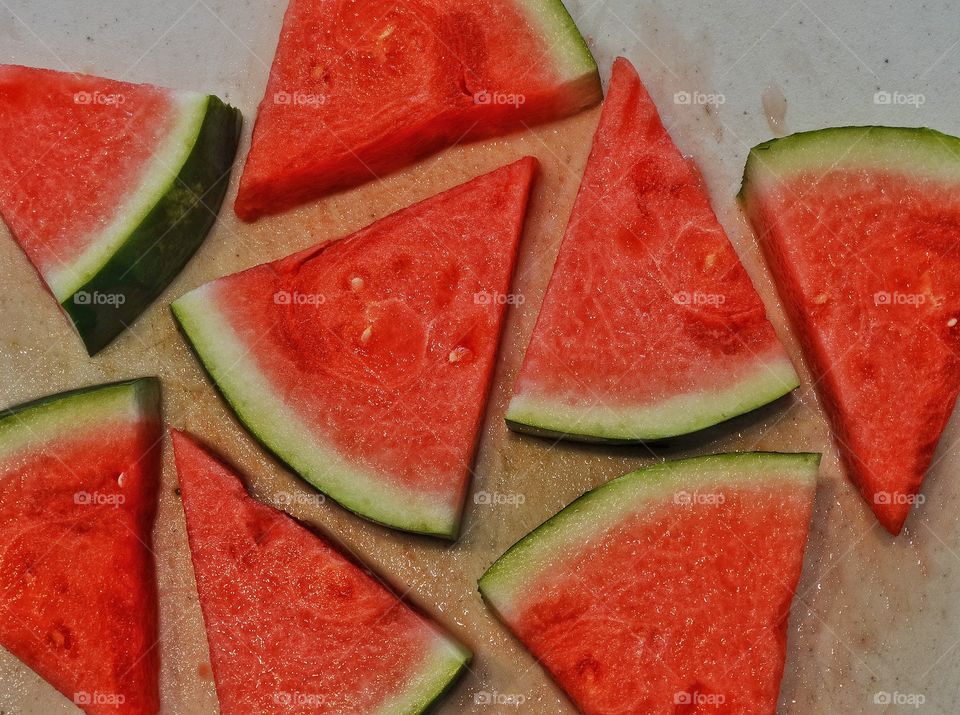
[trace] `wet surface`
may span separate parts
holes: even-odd
[[[960,608],[955,595],[960,585],[960,484],[953,478],[960,462],[950,449],[960,436],[957,419],[947,429],[919,505],[899,538],[887,536],[841,473],[829,434],[757,247],[734,202],[746,150],[772,135],[760,103],[764,88],[773,81],[789,96],[791,130],[850,123],[927,124],[955,134],[956,57],[937,58],[952,45],[946,3],[927,3],[918,11],[877,2],[843,10],[824,3],[667,4],[571,2],[571,8],[596,50],[604,79],[614,54],[626,54],[637,66],[679,147],[698,161],[720,217],[800,370],[802,385],[793,396],[724,425],[656,448],[564,445],[506,432],[503,414],[578,185],[598,111],[497,140],[453,149],[385,179],[249,226],[237,222],[229,205],[236,190],[236,174],[219,225],[184,272],[129,331],[91,360],[15,245],[0,231],[0,400],[4,405],[78,385],[153,373],[163,379],[165,419],[212,443],[247,476],[251,490],[263,499],[312,491],[270,457],[245,433],[216,394],[176,330],[166,304],[207,280],[349,233],[381,216],[527,154],[538,156],[543,170],[533,195],[514,286],[525,301],[510,308],[462,535],[455,545],[394,532],[365,522],[331,504],[286,498],[291,513],[333,534],[429,613],[446,624],[476,652],[471,671],[443,702],[440,713],[500,712],[484,702],[492,692],[523,697],[517,713],[574,712],[536,663],[481,604],[475,580],[510,544],[586,490],[633,468],[665,458],[736,449],[824,451],[812,530],[789,630],[788,657],[781,698],[781,713],[913,712],[913,707],[882,704],[922,694],[925,712],[954,713],[960,677]],[[248,139],[282,14],[281,4],[172,2],[141,13],[85,5],[76,18],[25,1],[8,3],[23,24],[0,7],[0,49],[20,63],[76,68],[129,79],[218,92],[242,108]],[[216,700],[168,443],[155,545],[161,594],[163,711],[187,715],[216,712]],[[75,708],[7,653],[0,656],[0,710],[33,715],[76,712]],[[923,108],[874,105],[875,90],[886,88],[928,93]],[[713,101],[698,106],[674,101],[678,92],[713,94]],[[483,492],[512,496],[506,501],[474,497]]]

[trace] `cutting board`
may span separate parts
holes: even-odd
[[[958,10],[950,1],[902,2],[691,2],[567,0],[607,79],[612,58],[622,53],[636,64],[675,140],[700,166],[721,219],[801,372],[802,385],[793,396],[726,424],[658,448],[585,446],[510,434],[504,427],[503,413],[569,214],[600,110],[507,137],[454,148],[386,178],[249,226],[237,222],[230,207],[239,175],[235,173],[221,219],[193,261],[134,327],[91,360],[5,229],[0,229],[0,403],[6,405],[75,386],[152,373],[163,378],[165,419],[212,443],[249,477],[249,487],[261,498],[312,491],[255,444],[219,398],[174,327],[167,303],[203,282],[354,231],[379,217],[524,155],[536,155],[544,168],[535,188],[514,287],[525,301],[510,308],[471,491],[518,495],[507,503],[468,503],[463,536],[454,544],[394,532],[358,519],[328,501],[288,498],[290,513],[339,539],[428,613],[444,623],[476,652],[470,670],[438,708],[440,713],[567,713],[575,710],[545,673],[481,603],[475,580],[509,545],[585,491],[629,470],[669,458],[729,450],[816,450],[824,453],[809,544],[789,627],[788,656],[781,698],[781,713],[912,712],[921,699],[925,713],[954,713],[960,709],[960,493],[957,419],[948,426],[923,491],[925,497],[895,540],[884,532],[844,476],[804,363],[755,242],[734,201],[748,148],[779,133],[840,124],[926,125],[960,135]],[[284,7],[279,0],[183,0],[92,3],[79,0],[0,0],[0,61],[72,70],[219,94],[242,110],[246,120],[242,160],[275,45]],[[163,711],[180,715],[216,713],[217,707],[170,447],[167,443],[155,545],[160,593]],[[77,712],[74,706],[4,651],[0,656],[0,712],[42,715]],[[913,103],[883,102],[884,92],[917,94]],[[509,695],[517,707],[484,705],[492,694]]]

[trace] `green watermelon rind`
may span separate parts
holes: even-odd
[[[748,203],[750,191],[803,172],[846,167],[881,170],[953,183],[960,182],[960,139],[926,127],[893,127],[870,125],[834,127],[797,133],[764,142],[752,148],[749,153],[738,198]]]
[[[513,545],[489,567],[478,582],[480,593],[499,615],[510,613],[525,586],[550,568],[557,566],[564,551],[577,548],[629,516],[649,506],[669,504],[679,492],[692,493],[707,488],[742,484],[760,486],[789,481],[814,488],[821,456],[817,453],[743,452],[718,454],[665,462],[628,473],[587,492]]]
[[[177,93],[181,116],[171,138],[154,156],[145,181],[97,242],[76,260],[45,280],[73,323],[90,355],[96,354],[133,322],[165,289],[201,245],[214,224],[227,189],[239,139],[242,119],[239,111],[212,95]],[[110,302],[97,302],[97,296],[110,296]],[[124,296],[121,304],[117,305],[117,296]]]
[[[778,355],[756,365],[751,374],[731,387],[711,393],[692,393],[677,395],[656,404],[612,407],[598,404],[585,407],[518,392],[511,400],[505,418],[510,430],[541,436],[599,443],[622,443],[653,442],[699,431],[754,410],[784,396],[799,386],[799,378],[790,360],[784,355]]]
[[[564,79],[572,78],[583,83],[585,94],[597,97],[596,101],[603,97],[597,63],[571,15],[561,0],[516,0],[516,5],[527,17],[536,28],[548,47],[551,55],[563,71]]]
[[[92,429],[98,424],[119,420],[137,421],[148,415],[159,421],[160,383],[156,377],[144,377],[129,380],[80,388],[47,396],[0,411],[0,461],[38,449],[51,442],[62,440],[66,435]]]
[[[407,689],[390,699],[375,710],[375,715],[419,715],[425,712],[449,690],[468,666],[473,654],[455,641],[440,634],[438,640],[420,671],[412,677]]]
[[[461,516],[460,509],[440,507],[398,487],[391,489],[390,480],[351,463],[332,448],[320,444],[317,436],[274,391],[249,354],[228,325],[227,318],[216,311],[216,297],[210,294],[216,284],[207,283],[182,296],[171,304],[173,313],[207,373],[240,420],[257,439],[297,474],[345,508],[371,521],[402,530],[450,539],[455,538],[459,530]]]

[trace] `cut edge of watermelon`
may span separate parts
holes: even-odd
[[[48,273],[44,280],[74,325],[90,355],[96,354],[122,332],[163,292],[201,245],[214,224],[226,193],[240,136],[242,117],[239,111],[213,95],[178,91],[176,95],[181,109],[178,125],[144,171],[147,179],[94,244],[64,271],[70,278],[59,278]],[[124,301],[103,304],[76,298],[81,294],[122,294]]]
[[[388,480],[369,470],[358,469],[333,448],[319,445],[317,436],[272,390],[267,379],[228,324],[227,318],[217,310],[214,295],[215,283],[207,283],[182,296],[171,304],[173,313],[215,385],[245,425],[266,447],[305,479],[347,509],[377,523],[411,532],[453,539],[460,529],[460,508],[439,506],[391,485]]]
[[[564,79],[575,82],[579,80],[589,87],[593,87],[598,95],[602,95],[597,64],[585,40],[570,13],[561,0],[517,0],[517,6],[521,9],[545,40],[549,52],[562,70]]]
[[[68,299],[106,265],[110,258],[147,215],[149,211],[171,187],[194,145],[207,110],[210,96],[191,92],[178,92],[173,96],[178,116],[174,128],[143,170],[144,181],[95,240],[70,264],[49,272],[45,279],[52,293],[62,303]]]
[[[584,408],[557,400],[517,393],[511,399],[506,415],[507,424],[513,430],[537,435],[609,443],[655,441],[698,431],[752,411],[789,393],[800,385],[799,378],[789,358],[779,350],[770,360],[758,363],[752,373],[733,385],[711,394],[691,393],[676,395],[655,404],[640,406],[614,406],[598,405]]]
[[[750,149],[738,198],[743,202],[748,202],[750,189],[768,187],[786,178],[808,171],[822,171],[824,167],[836,168],[853,167],[889,171],[953,183],[960,182],[960,139],[926,127],[894,127],[871,125],[834,127],[797,133],[764,142]]]
[[[819,453],[742,452],[711,455],[666,462],[631,472],[587,492],[513,545],[489,567],[478,582],[480,593],[498,614],[511,615],[525,585],[549,568],[558,552],[581,545],[607,528],[649,504],[666,502],[680,492],[729,485],[756,485],[765,482],[788,480],[811,488],[815,485],[821,457]]]
[[[0,461],[33,448],[37,448],[53,440],[62,440],[66,435],[87,431],[92,422],[124,421],[137,422],[146,417],[159,419],[160,383],[157,377],[143,377],[123,381],[86,387],[50,395],[0,411]],[[84,414],[82,421],[77,419],[78,414]]]
[[[471,652],[454,639],[438,631],[437,640],[423,666],[409,681],[405,690],[381,705],[375,711],[377,715],[417,715],[424,712],[454,685],[460,675],[467,667],[472,657]]]

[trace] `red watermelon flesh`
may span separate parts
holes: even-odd
[[[200,244],[214,221],[225,190],[239,134],[240,113],[211,96],[72,73],[0,64],[0,213],[13,235],[77,329],[91,355],[101,349],[133,321],[168,284]]]
[[[420,713],[459,675],[470,654],[403,602],[373,576],[341,553],[331,542],[311,532],[286,515],[249,497],[238,477],[184,433],[172,432],[189,538],[221,711],[225,715],[284,713]]]
[[[260,105],[251,145],[235,205],[238,216],[249,221],[343,188],[374,179],[445,147],[471,139],[499,134],[574,113],[601,100],[601,89],[596,64],[560,0],[405,0],[384,4],[375,0],[290,0],[265,95]]]
[[[505,305],[536,161],[529,157],[393,214],[351,236],[206,284],[173,302],[174,312],[208,371],[248,428],[306,479],[354,512],[393,527],[451,537],[457,533],[464,496],[491,380]]]
[[[900,533],[960,390],[960,258],[954,249],[960,230],[960,140],[931,130],[876,127],[848,127],[801,133],[754,147],[747,164],[741,196],[761,240],[785,304],[798,331],[848,472],[884,527],[894,534]]]
[[[480,591],[510,628],[561,685],[583,713],[609,715],[640,713],[647,715],[716,712],[746,714],[775,713],[785,658],[787,616],[799,577],[811,513],[819,454],[739,453],[669,462],[629,474],[586,494],[515,545],[480,580]]]
[[[97,237],[104,217],[119,213],[127,197],[123,192],[104,190],[104,183],[122,185],[132,193],[140,183],[156,147],[173,132],[177,118],[173,93],[150,85],[139,85],[102,78],[6,65],[0,67],[0,96],[4,134],[19,138],[15,145],[4,148],[0,165],[0,183],[3,187],[4,217],[25,253],[41,273],[48,276],[70,266]],[[59,192],[51,186],[63,181],[70,184],[70,192]],[[36,92],[37,83],[44,88]]]
[[[60,394],[0,414],[0,588],[4,593],[0,616],[0,643],[90,715],[142,715],[159,712],[157,604],[153,559],[150,547],[159,476],[159,383],[152,378]]]
[[[766,315],[763,304],[711,208],[698,171],[676,148],[660,121],[657,110],[628,60],[616,59],[607,96],[581,186],[506,417],[512,429],[600,441],[656,440],[704,428],[772,401],[798,386],[796,374]]]

